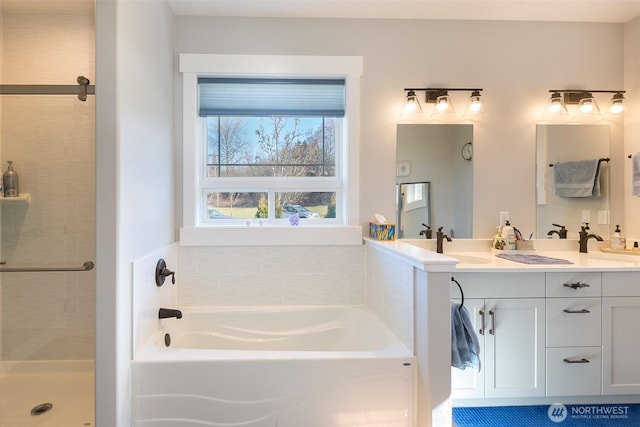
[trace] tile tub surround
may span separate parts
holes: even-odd
[[[365,245],[350,246],[246,246],[202,247],[180,247],[178,251],[178,306],[299,305],[311,304],[318,305],[361,305],[366,303],[365,276]]]
[[[177,260],[178,244],[174,244],[161,248],[146,256],[134,261],[132,266],[133,274],[133,343],[134,355],[149,340],[157,330],[159,326],[158,311],[160,307],[173,308],[177,306],[177,286],[180,275],[177,269]],[[164,259],[169,270],[176,272],[176,285],[172,284],[171,277],[167,278],[162,286],[158,287],[155,282],[155,271],[159,259]]]

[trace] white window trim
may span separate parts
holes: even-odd
[[[362,57],[344,56],[311,56],[180,54],[180,70],[183,80],[183,223],[180,233],[180,244],[184,246],[252,245],[341,245],[362,244],[362,230],[359,224],[359,148],[360,80],[363,70]],[[206,74],[220,76],[245,76],[344,77],[346,81],[346,127],[347,142],[343,152],[345,160],[342,164],[343,187],[348,192],[342,210],[342,215],[347,225],[303,225],[295,227],[283,225],[201,225],[198,220],[199,181],[201,168],[199,147],[194,142],[200,129],[197,123],[197,76]]]

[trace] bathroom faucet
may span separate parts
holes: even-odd
[[[173,318],[180,319],[182,318],[182,313],[180,310],[176,309],[160,308],[159,311],[159,319]]]
[[[558,235],[560,239],[566,239],[567,237],[567,230],[564,225],[555,224],[551,224],[556,227],[560,227],[560,230],[551,230],[546,234],[551,237],[554,233]]]
[[[581,230],[579,233],[579,253],[587,253],[587,245],[589,238],[593,238],[598,241],[603,241],[602,237],[598,235],[592,233],[588,233],[588,228],[581,226]]]
[[[442,232],[443,227],[439,227],[436,233],[436,237],[437,241],[436,248],[437,246],[436,252],[442,254],[443,252],[443,242],[445,238],[448,242],[452,241],[451,237],[450,237]]]
[[[420,235],[424,235],[426,239],[432,239],[432,233],[433,231],[430,226],[423,223],[421,224],[425,227],[427,228],[425,229],[420,231],[419,234]]]

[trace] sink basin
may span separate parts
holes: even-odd
[[[602,253],[594,252],[586,254],[587,258],[597,260],[609,261],[616,262],[616,261],[621,262],[625,262],[640,263],[640,255],[634,255],[616,254]]]
[[[467,254],[461,253],[449,253],[445,251],[444,255],[446,255],[450,257],[455,258],[459,260],[461,264],[487,264],[491,262],[491,260],[480,256],[475,256]]]

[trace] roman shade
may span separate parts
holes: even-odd
[[[284,78],[230,78],[198,77],[198,109],[200,117],[215,116],[231,116],[235,117],[250,116],[285,116],[344,117],[345,111],[345,79],[306,79]]]

